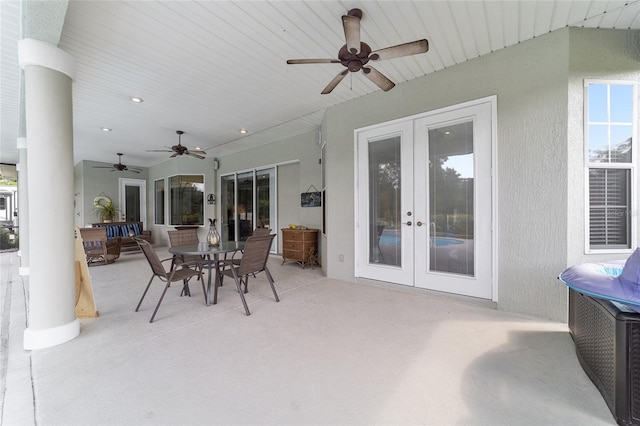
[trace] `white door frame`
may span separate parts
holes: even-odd
[[[146,222],[146,204],[147,199],[146,184],[146,180],[139,179],[123,178],[119,178],[119,201],[120,215],[121,219],[123,218],[126,210],[126,192],[125,190],[126,186],[138,186],[140,193],[140,219],[143,223],[143,229],[147,229]]]
[[[472,239],[439,237],[430,233],[436,229],[430,225],[429,214],[429,189],[430,181],[426,167],[415,167],[416,181],[424,183],[416,186],[416,194],[415,219],[424,222],[425,226],[413,228],[417,231],[416,241],[424,243],[415,245],[415,252],[417,259],[424,259],[423,263],[416,260],[415,281],[416,287],[488,299],[492,299],[492,252],[493,242],[491,237],[492,221],[491,152],[491,113],[490,104],[483,103],[415,120],[415,134],[416,146],[414,159],[419,164],[429,164],[429,136],[432,128],[449,129],[451,125],[463,123],[472,123],[473,159],[473,210],[474,230]],[[429,254],[439,253],[442,249],[441,257],[445,260],[445,267],[439,272],[429,264],[431,260]],[[464,270],[470,257],[474,263],[471,271],[456,273],[452,272],[460,267]],[[440,241],[444,241],[445,245],[440,247]]]
[[[491,198],[490,202],[491,210],[491,228],[490,232],[491,248],[490,274],[491,288],[490,300],[498,301],[498,286],[496,273],[498,260],[497,244],[498,240],[497,181],[496,167],[497,163],[497,96],[491,96],[407,117],[354,130],[354,180],[355,184],[354,193],[354,203],[355,207],[354,220],[354,245],[355,249],[354,256],[355,260],[354,277],[370,278],[361,273],[363,268],[361,251],[368,253],[369,247],[363,245],[358,227],[362,216],[360,209],[368,209],[368,203],[362,204],[363,200],[358,185],[367,185],[366,181],[361,183],[359,144],[360,135],[371,131],[383,134],[383,129],[409,121],[414,122],[419,119],[426,118],[465,108],[488,104],[491,111],[491,151],[490,155],[491,161]],[[393,280],[377,275],[374,279],[392,282],[398,282],[398,280]]]
[[[414,234],[412,228],[405,225],[412,220],[413,202],[413,162],[403,162],[400,169],[401,195],[400,205],[402,225],[399,226],[401,246],[398,266],[370,262],[370,249],[373,243],[368,229],[360,229],[361,225],[365,227],[369,222],[368,218],[370,202],[370,195],[369,190],[358,191],[359,187],[368,188],[369,180],[369,172],[368,167],[361,167],[358,158],[369,158],[369,144],[399,137],[401,150],[409,151],[406,157],[410,158],[414,143],[413,122],[408,120],[381,127],[376,127],[358,132],[356,136],[356,216],[355,220],[356,238],[355,262],[358,274],[362,272],[362,276],[374,277],[379,280],[392,282],[405,285],[413,285],[414,279],[414,265],[413,258]],[[359,233],[366,236],[366,242],[357,238]]]

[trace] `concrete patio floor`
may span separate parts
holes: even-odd
[[[303,270],[293,262],[282,265],[275,255],[268,261],[282,302],[276,304],[264,276],[251,281],[247,298],[252,315],[245,316],[231,280],[219,290],[219,304],[206,307],[199,283],[191,283],[192,297],[179,297],[180,285],[171,286],[153,324],[148,322],[162,288],[158,281],[137,313],[133,311],[151,274],[142,254],[123,255],[115,264],[89,268],[99,317],[81,320],[81,334],[70,342],[47,349],[24,351],[21,338],[26,325],[28,279],[19,277],[17,253],[1,253],[2,425],[205,425],[209,424],[292,425],[420,425],[611,425],[616,424],[602,397],[579,365],[566,324],[497,311],[484,303],[383,283],[342,281],[325,278],[319,268]],[[161,258],[168,257],[166,248],[157,248]]]

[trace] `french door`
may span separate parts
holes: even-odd
[[[137,179],[120,178],[119,181],[120,187],[119,194],[120,212],[121,220],[129,222],[130,221],[139,221],[146,222],[146,181]],[[146,225],[144,225],[144,229],[146,229]]]
[[[357,257],[356,276],[447,292],[491,299],[493,294],[492,269],[493,262],[492,221],[492,100],[486,100],[358,131],[357,137],[358,163]]]

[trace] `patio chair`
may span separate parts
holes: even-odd
[[[233,277],[244,308],[247,316],[251,314],[245,299],[244,293],[249,292],[247,287],[249,276],[264,272],[268,280],[276,302],[279,302],[279,298],[275,289],[273,279],[266,265],[269,255],[273,239],[275,235],[250,236],[246,241],[242,258],[237,263],[234,259],[222,260],[219,263],[220,282],[224,275]],[[213,291],[217,294],[217,285]],[[242,287],[243,283],[245,288],[243,293]]]
[[[153,321],[167,290],[172,282],[183,281],[183,289],[181,294],[185,294],[190,295],[188,284],[189,279],[195,276],[200,278],[206,303],[207,297],[201,269],[192,269],[188,263],[183,263],[179,265],[170,258],[160,260],[157,254],[149,242],[141,239],[136,239],[137,243],[147,259],[152,271],[152,275],[135,310],[138,311],[155,277],[166,283],[163,291],[149,322]],[[167,261],[172,261],[171,266],[168,272],[162,263]]]
[[[267,228],[256,228],[253,232],[252,236],[257,236],[270,235],[271,233],[271,229]]]
[[[190,228],[192,229],[187,229],[171,231],[167,231],[168,234],[170,247],[193,244],[198,244],[197,228]],[[195,255],[182,255],[178,256],[174,256],[174,261],[178,266],[187,265],[192,268],[202,270],[202,260],[201,256]]]
[[[252,236],[267,236],[271,234],[271,229],[267,228],[256,228],[253,232]],[[232,253],[231,259],[235,265],[239,265],[241,259],[240,257],[236,257],[239,252],[241,256],[244,251],[245,250],[240,250]],[[220,286],[222,286],[222,277],[220,281]],[[246,287],[246,283],[245,286],[245,293],[247,292]],[[225,260],[227,260],[227,257],[225,253]],[[255,278],[255,272],[253,275]]]
[[[107,232],[105,228],[80,228],[80,234],[82,241],[87,263],[90,267],[97,264],[107,264],[112,263],[119,258],[121,250],[121,240],[119,237],[110,239],[107,238]]]

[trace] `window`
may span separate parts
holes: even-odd
[[[204,175],[177,175],[169,178],[170,196],[169,206],[170,212],[170,225],[204,225]]]
[[[155,216],[154,223],[160,225],[165,225],[165,179],[160,179],[155,181],[154,182],[154,192],[155,200],[154,198]]]
[[[585,146],[588,182],[587,251],[608,250],[628,250],[635,246],[632,217],[631,213],[634,205],[635,147],[636,85],[628,82],[587,82],[585,86]]]

